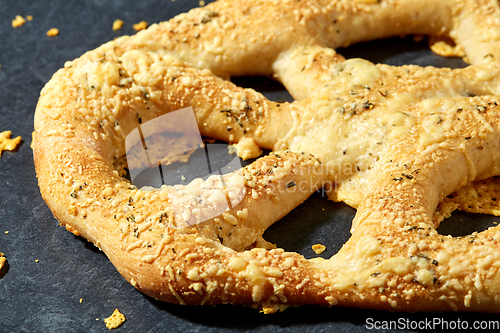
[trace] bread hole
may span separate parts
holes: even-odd
[[[320,190],[314,193],[304,202],[280,220],[276,222],[266,230],[263,236],[265,240],[274,244],[279,248],[289,251],[296,252],[308,259],[317,257],[330,258],[339,251],[343,244],[347,242],[351,236],[350,231],[351,226],[356,210],[343,203],[334,202],[328,199],[323,191]],[[318,255],[312,250],[312,246],[316,244],[326,245],[326,249],[322,254]]]
[[[436,54],[430,50],[429,45],[428,38],[418,36],[408,36],[403,38],[397,37],[360,43],[351,46],[347,48],[339,48],[335,51],[347,58],[362,58],[370,61],[374,63],[379,63],[396,66],[407,65],[413,64],[414,65],[441,67],[462,68],[468,65],[462,58],[456,57],[444,57]]]
[[[245,161],[241,160],[235,153],[231,154],[227,143],[219,141],[205,140],[205,146],[197,149],[186,157],[186,162],[177,161],[167,165],[163,164],[159,167],[145,168],[134,178],[133,184],[138,188],[148,187],[159,188],[163,185],[172,185],[181,184],[186,185],[196,178],[201,178],[206,179],[210,175],[216,173],[222,175],[232,172],[248,164],[249,160]],[[127,174],[125,177],[130,183],[130,174],[126,168]]]
[[[255,90],[261,93],[267,98],[272,101],[279,102],[293,102],[294,100],[292,96],[288,92],[282,84],[272,79],[262,76],[245,76],[241,77],[232,77],[231,81],[236,85],[243,88],[250,88]]]
[[[458,209],[451,214],[451,217],[443,221],[438,229],[438,232],[455,236],[463,236],[475,232],[480,232],[497,225],[500,220],[500,208],[498,204],[498,194],[500,191],[500,177],[496,176],[487,179],[475,181],[461,188],[455,192],[447,196],[439,205],[435,215],[435,220],[438,221],[438,217],[449,216],[449,212]]]
[[[339,48],[335,51],[346,58],[362,58],[370,61],[374,63],[379,63],[397,66],[414,64],[414,65],[439,67],[462,68],[469,65],[458,57],[444,57],[436,54],[430,50],[427,37],[417,38],[414,36],[408,36],[403,38],[397,37],[358,43],[345,48]],[[293,98],[286,90],[282,84],[270,78],[262,76],[242,76],[229,79],[236,85],[245,88],[251,88],[261,93],[267,98],[272,101],[281,102],[294,102]]]
[[[457,210],[452,213],[450,217],[441,222],[437,230],[440,235],[450,235],[454,237],[462,237],[470,235],[476,232],[477,233],[484,231],[491,227],[495,227],[500,219],[499,217],[488,215],[466,212]]]

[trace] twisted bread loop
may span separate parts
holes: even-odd
[[[102,249],[120,272],[134,287],[160,300],[183,304],[243,303],[258,306],[268,313],[296,304],[340,305],[412,311],[442,311],[453,310],[498,311],[499,275],[498,227],[462,239],[439,236],[433,214],[439,202],[448,194],[473,180],[500,174],[498,100],[500,65],[500,10],[495,0],[284,1],[279,3],[256,1],[220,1],[194,10],[131,36],[119,38],[83,55],[59,70],[43,89],[35,115],[34,153],[41,194],[59,221],[75,234],[81,234]],[[215,138],[280,151],[224,178],[245,177],[245,195],[242,201],[217,218],[178,230],[167,227],[166,219],[173,219],[170,189],[138,190],[118,175],[116,161],[125,154],[124,139],[143,121],[192,105],[201,134]],[[333,258],[306,260],[300,255],[273,248],[261,238],[266,228],[294,208],[325,182],[329,185],[330,197],[358,208],[351,238]],[[393,35],[418,34],[451,37],[473,65],[457,70],[403,66],[376,65],[361,59],[345,60],[332,49],[344,45]],[[297,100],[292,103],[273,103],[254,90],[240,88],[221,78],[239,75],[274,75]]]

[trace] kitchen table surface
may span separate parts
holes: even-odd
[[[30,145],[35,107],[42,87],[64,63],[118,36],[135,33],[132,25],[144,20],[149,23],[161,22],[201,4],[199,0],[110,0],[106,1],[92,0],[1,0],[0,6],[0,131],[11,130],[13,136],[22,136],[22,142],[16,151],[3,153],[0,159],[0,251],[6,255],[7,263],[0,272],[0,332],[107,332],[104,321],[116,308],[125,315],[126,321],[116,332],[363,332],[386,328],[385,332],[406,328],[408,332],[420,332],[433,327],[438,330],[444,327],[471,328],[477,320],[498,321],[500,316],[472,313],[391,313],[382,311],[334,307],[305,306],[266,316],[249,307],[227,305],[215,306],[183,306],[163,303],[139,293],[119,275],[104,253],[87,241],[68,232],[60,226],[41,197],[37,182]],[[355,210],[343,204],[330,201],[320,191],[265,232],[266,239],[289,251],[297,251],[309,259],[316,256],[310,246],[317,243],[326,244],[327,250],[320,256],[327,258],[335,254],[349,237],[349,229]],[[425,40],[415,41],[411,37],[372,42],[337,51],[347,57],[363,57],[372,61],[395,65],[411,64],[460,67],[465,65],[461,59],[445,59],[431,53]],[[444,234],[463,235],[495,225],[496,218],[471,214],[455,213],[438,230]],[[236,84],[254,88],[274,100],[293,101],[281,85],[267,78],[247,78],[233,78]],[[33,17],[15,29],[12,21],[17,15]],[[125,21],[122,29],[114,32],[112,25],[117,18]],[[57,36],[49,37],[46,33],[51,27],[60,30]]]

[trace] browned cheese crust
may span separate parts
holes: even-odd
[[[258,307],[269,312],[300,304],[338,305],[403,311],[499,311],[500,277],[499,231],[496,227],[463,239],[441,236],[436,230],[440,218],[435,216],[436,207],[446,196],[474,180],[499,175],[500,10],[496,0],[389,0],[373,1],[321,0],[283,1],[234,0],[219,1],[152,26],[131,37],[121,37],[81,56],[58,71],[42,90],[35,117],[34,156],[41,193],[57,219],[73,233],[81,235],[103,250],[126,280],[146,294],[164,301],[183,304],[241,303]],[[175,200],[169,200],[170,187],[150,191],[138,190],[120,176],[115,162],[125,154],[124,139],[137,125],[138,116],[145,122],[163,114],[192,105],[202,134],[257,150],[256,146],[277,151],[226,177],[244,176],[245,197],[238,205],[216,218],[182,229],[170,228]],[[261,238],[264,230],[306,199],[320,185],[327,183],[330,198],[358,208],[350,239],[332,259],[305,260],[301,255],[274,248]],[[406,34],[437,36],[443,40],[452,39],[473,65],[455,70],[426,67],[375,65],[362,59],[343,59],[333,49],[361,41]],[[272,76],[284,84],[296,101],[292,103],[273,103],[254,90],[234,86],[227,77],[246,74]]]

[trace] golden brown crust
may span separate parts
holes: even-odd
[[[35,115],[34,158],[42,196],[60,223],[101,247],[126,280],[144,293],[164,301],[183,304],[251,303],[268,313],[297,304],[340,305],[406,311],[499,311],[498,234],[497,227],[462,239],[438,235],[433,217],[437,204],[446,196],[471,181],[499,174],[499,62],[500,10],[496,1],[443,1],[385,0],[376,2],[356,1],[240,1],[219,1],[151,27],[134,36],[118,38],[65,65],[43,88]],[[278,151],[225,178],[228,182],[243,176],[245,193],[243,200],[220,217],[182,229],[172,229],[176,200],[172,200],[172,189],[138,190],[120,177],[113,162],[125,154],[124,138],[138,126],[138,116],[144,123],[158,116],[192,105],[202,134],[235,143],[252,139],[257,146]],[[265,229],[302,202],[324,181],[329,182],[330,197],[358,208],[351,238],[333,258],[308,260],[299,255],[276,249],[261,238]],[[473,65],[461,70],[377,65],[358,59],[343,60],[332,48],[395,34],[448,35],[462,48]],[[240,88],[220,78],[246,74],[275,75],[298,101],[291,103],[274,103],[253,90]]]

